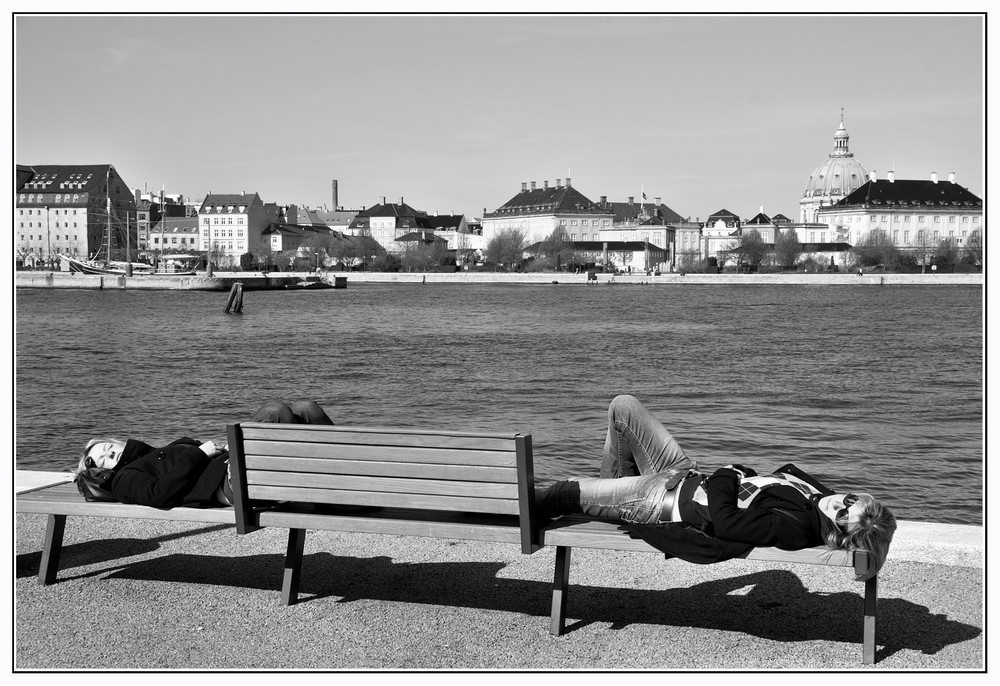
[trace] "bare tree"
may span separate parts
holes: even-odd
[[[850,252],[855,265],[861,267],[872,267],[895,268],[901,263],[899,251],[887,236],[885,232],[877,229],[869,232],[867,236],[859,241],[852,247]]]
[[[953,238],[948,237],[942,240],[938,245],[935,250],[933,258],[933,262],[939,270],[953,270],[954,265],[959,261],[959,251],[956,243]]]
[[[966,243],[963,260],[971,264],[982,267],[984,254],[983,249],[982,233],[979,229],[975,229],[970,234]]]
[[[734,250],[736,257],[738,267],[746,269],[750,271],[756,271],[767,257],[770,251],[768,245],[764,243],[763,239],[758,231],[752,229],[743,233],[740,237]]]
[[[539,251],[539,255],[545,259],[553,268],[558,269],[564,264],[572,262],[575,256],[573,245],[568,233],[564,227],[557,227],[541,244]]]
[[[929,229],[921,229],[917,231],[911,251],[916,260],[921,266],[921,273],[924,273],[933,256],[937,246]]]
[[[505,228],[492,238],[486,248],[486,253],[488,260],[498,265],[510,265],[513,269],[522,262],[526,238],[525,232],[517,228]]]
[[[775,258],[779,266],[785,269],[794,269],[803,251],[802,245],[797,236],[797,233],[793,230],[780,231],[775,242]]]

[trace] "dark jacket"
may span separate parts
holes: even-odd
[[[709,500],[707,507],[694,502],[691,497],[701,479],[696,477],[687,479],[680,487],[679,504],[682,522],[651,525],[630,524],[625,527],[631,536],[643,539],[670,557],[675,556],[690,562],[707,564],[737,557],[760,545],[791,550],[823,545],[824,516],[817,506],[818,497],[809,498],[792,486],[779,485],[764,489],[745,510],[738,507],[739,475],[733,469],[721,468],[703,482]],[[811,476],[789,463],[774,472],[793,475],[809,483],[820,492],[820,497],[835,493]]]
[[[227,467],[226,463],[227,453],[210,459],[199,447],[201,443],[191,438],[182,438],[162,448],[155,448],[135,439],[128,439],[118,464],[114,468],[116,473],[112,482],[112,494],[122,503],[138,504],[164,509],[180,506],[205,507],[217,505],[214,496],[226,475]]]

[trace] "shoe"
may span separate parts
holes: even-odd
[[[545,489],[536,489],[535,503],[537,517],[543,521],[580,511],[580,492],[579,483],[575,481],[559,481]]]

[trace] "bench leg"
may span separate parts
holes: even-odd
[[[38,582],[42,585],[47,585],[56,582],[66,520],[66,515],[58,515],[52,514],[48,518],[39,569]]]
[[[550,634],[555,635],[562,635],[565,627],[565,619],[569,579],[571,548],[567,546],[557,546],[556,551],[550,626]]]
[[[299,584],[304,546],[305,534],[305,529],[290,529],[289,533],[282,587],[282,601],[284,605],[293,605],[297,600],[298,588]]]
[[[874,664],[875,660],[878,589],[878,576],[865,581],[864,622],[863,647],[863,664]]]

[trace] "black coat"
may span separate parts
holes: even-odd
[[[816,496],[809,498],[792,486],[777,485],[763,490],[745,510],[738,507],[739,476],[733,469],[721,468],[704,482],[708,498],[708,507],[694,502],[690,498],[700,479],[687,479],[682,486],[678,501],[683,522],[650,525],[630,524],[624,527],[634,537],[641,538],[671,557],[675,556],[690,562],[707,564],[737,557],[758,546],[776,547],[787,550],[796,550],[824,544],[825,515],[818,509]],[[792,464],[787,464],[775,472],[791,474],[809,483],[819,491],[821,497],[835,493]]]
[[[115,498],[122,503],[138,504],[164,509],[180,506],[207,507],[219,504],[213,497],[227,473],[226,453],[213,458],[208,457],[200,448],[200,442],[190,438],[182,438],[162,448],[155,448],[135,439],[128,440],[115,470],[111,488]]]

